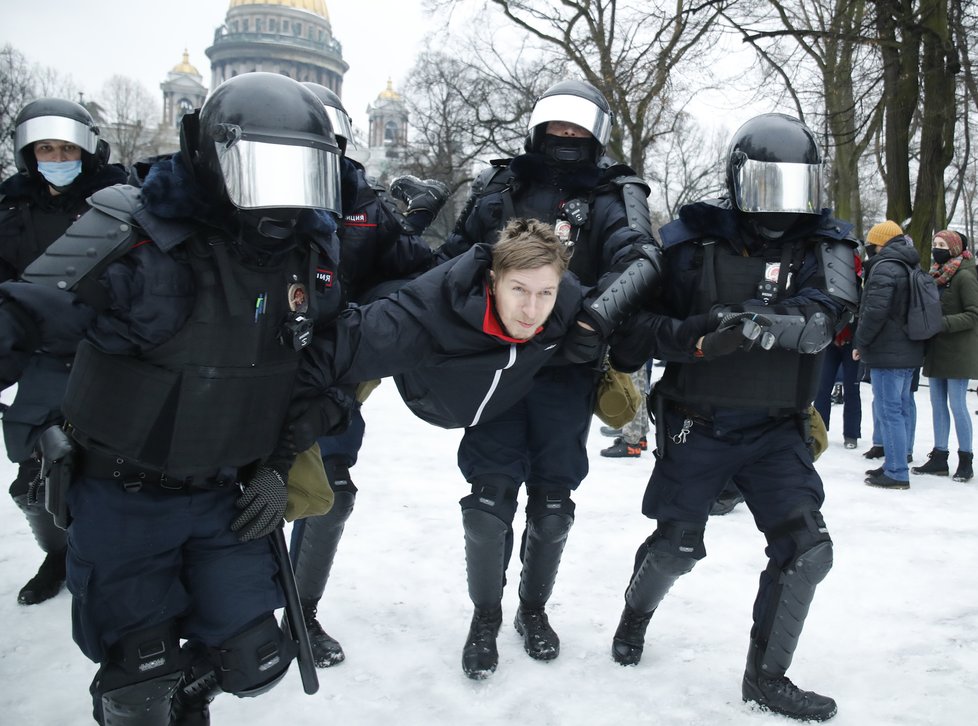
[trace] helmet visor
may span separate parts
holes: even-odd
[[[768,162],[746,159],[733,176],[735,200],[738,208],[744,212],[786,212],[816,214],[821,212],[821,165],[779,162]]]
[[[342,111],[332,106],[324,105],[325,110],[332,126],[335,137],[341,137],[346,140],[348,148],[357,148],[353,136],[352,124],[349,116]]]
[[[43,140],[58,140],[74,144],[90,154],[94,154],[97,147],[98,135],[90,126],[73,119],[61,116],[40,116],[23,121],[17,127],[15,133],[15,148],[18,152],[31,144]]]
[[[324,209],[339,213],[341,209],[340,176],[340,155],[321,147],[269,143],[240,139],[229,145],[215,141],[215,149],[229,198],[233,205],[242,209],[273,208],[305,208]]]
[[[606,146],[611,133],[612,117],[590,101],[582,97],[573,95],[555,95],[541,98],[534,106],[529,123],[530,132],[538,125],[552,121],[563,121],[573,123],[584,128],[591,133],[601,146]]]

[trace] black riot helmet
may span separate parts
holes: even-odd
[[[768,113],[757,116],[743,124],[735,133],[729,146],[726,176],[728,193],[735,208],[744,213],[763,236],[772,239],[779,237],[803,215],[820,215],[822,205],[822,161],[820,151],[814,135],[808,127],[798,119],[779,113]]]
[[[325,109],[340,149],[345,154],[348,146],[356,147],[353,135],[351,118],[345,109],[338,95],[327,87],[311,82],[305,82],[301,84],[310,89],[321,101]]]
[[[254,71],[236,76],[224,82],[214,90],[197,112],[184,115],[181,124],[181,149],[202,187],[218,200],[226,200],[243,213],[239,216],[244,220],[278,220],[293,225],[301,209],[322,209],[340,213],[340,152],[323,105],[310,90],[284,75]]]
[[[100,132],[89,112],[78,103],[58,98],[41,98],[27,104],[16,117],[13,134],[15,158],[18,171],[36,179],[40,179],[33,147],[35,142],[48,139],[70,142],[82,149],[82,174],[90,174],[96,172],[107,163],[110,155],[110,145],[100,137]]]
[[[545,154],[559,162],[596,162],[603,152],[610,136],[613,119],[609,103],[599,90],[587,82],[578,80],[564,80],[548,88],[535,104],[530,117],[528,137],[525,146],[526,150]],[[546,134],[547,124],[552,121],[561,121],[574,124],[589,132],[591,138],[579,139],[550,136]]]

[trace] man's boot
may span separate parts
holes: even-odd
[[[209,705],[221,690],[217,683],[217,677],[213,667],[206,655],[206,651],[203,647],[186,643],[181,650],[188,654],[191,662],[171,702],[170,726],[209,726],[210,720]]]
[[[612,655],[616,662],[624,666],[637,665],[640,661],[644,647],[644,642],[647,628],[654,611],[643,614],[635,610],[626,603],[621,616],[620,621],[613,638]]]
[[[621,665],[638,665],[643,654],[645,633],[651,616],[677,579],[691,570],[697,560],[706,555],[702,542],[704,526],[691,523],[673,522],[660,522],[656,530],[637,550],[633,573],[625,594],[625,605],[612,643],[612,658]]]
[[[467,579],[469,594],[474,606],[474,613],[462,653],[462,668],[467,677],[478,680],[485,679],[495,671],[498,663],[496,640],[502,618],[501,601],[505,578],[505,566],[507,558],[507,544],[511,537],[509,524],[493,514],[482,509],[466,508],[468,497],[462,499]]]
[[[567,536],[573,523],[573,504],[568,498],[557,502],[565,511],[528,518],[522,554],[523,565],[519,590],[520,605],[513,625],[524,641],[524,648],[529,656],[537,660],[554,660],[559,654],[560,644],[558,636],[550,625],[545,609],[545,604],[550,598]]]
[[[952,478],[955,482],[967,482],[973,478],[973,452],[968,452],[958,451],[959,461],[958,467]]]
[[[339,663],[345,659],[345,654],[339,642],[327,634],[317,619],[318,604],[325,590],[337,549],[347,521],[354,508],[357,489],[351,480],[346,465],[333,457],[329,457],[323,461],[328,478],[334,490],[334,502],[330,511],[322,515],[301,520],[293,529],[292,544],[292,555],[297,587],[314,660],[318,668],[326,668]]]
[[[462,658],[462,667],[466,676],[475,680],[485,679],[495,671],[498,664],[498,653],[496,643],[497,636],[502,622],[502,612],[501,607],[487,609],[475,608],[466,641],[463,647]]]
[[[38,469],[21,464],[21,471],[9,491],[14,501],[24,514],[38,544],[46,554],[45,558],[37,572],[18,593],[18,602],[23,605],[31,605],[43,602],[57,595],[65,581],[66,568],[67,536],[66,532],[55,525],[53,517],[45,508],[42,495],[39,500],[32,502],[23,481],[26,477],[35,475]]]
[[[771,571],[773,564],[769,566],[769,589],[764,597],[763,620],[754,626],[742,686],[742,697],[745,702],[756,703],[760,708],[803,721],[824,721],[833,717],[837,710],[836,702],[829,697],[797,688],[785,674],[791,663],[817,584],[822,581],[832,565],[832,542],[826,540],[815,543],[781,570]]]
[[[939,476],[949,476],[949,471],[948,462],[949,452],[945,450],[944,451],[934,448],[928,455],[928,461],[920,467],[912,467],[911,470],[913,474],[927,474]]]

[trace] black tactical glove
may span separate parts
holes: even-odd
[[[291,406],[288,423],[285,428],[277,453],[293,457],[306,450],[322,436],[337,435],[345,431],[351,420],[356,403],[352,394],[343,388],[333,387],[324,395],[309,401],[296,401]]]
[[[629,317],[609,337],[609,358],[612,365],[618,371],[630,373],[640,369],[654,355],[657,338],[657,329],[656,322],[660,316],[644,310]]]
[[[427,211],[434,217],[445,203],[449,195],[448,187],[440,181],[429,179],[422,180],[412,175],[406,175],[395,178],[390,185],[390,194],[405,203],[407,207],[408,214],[420,210]]]
[[[242,542],[258,539],[271,533],[281,524],[288,502],[287,488],[283,476],[274,468],[267,466],[260,466],[244,487],[243,491],[236,501],[236,507],[243,510],[232,522],[231,528]]]
[[[702,358],[710,360],[722,356],[731,354],[739,350],[749,351],[754,343],[760,336],[764,330],[761,324],[753,320],[736,316],[732,316],[723,321],[715,331],[705,335],[699,349]]]
[[[577,364],[588,363],[597,360],[600,355],[603,341],[599,332],[585,327],[578,321],[573,324],[563,339],[561,351],[564,358],[569,362]]]

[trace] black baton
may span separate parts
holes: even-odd
[[[286,598],[285,617],[292,639],[298,644],[298,666],[304,692],[309,695],[315,694],[320,689],[309,637],[302,614],[295,578],[282,527],[278,527],[271,535],[273,552],[278,563],[280,582]]]

